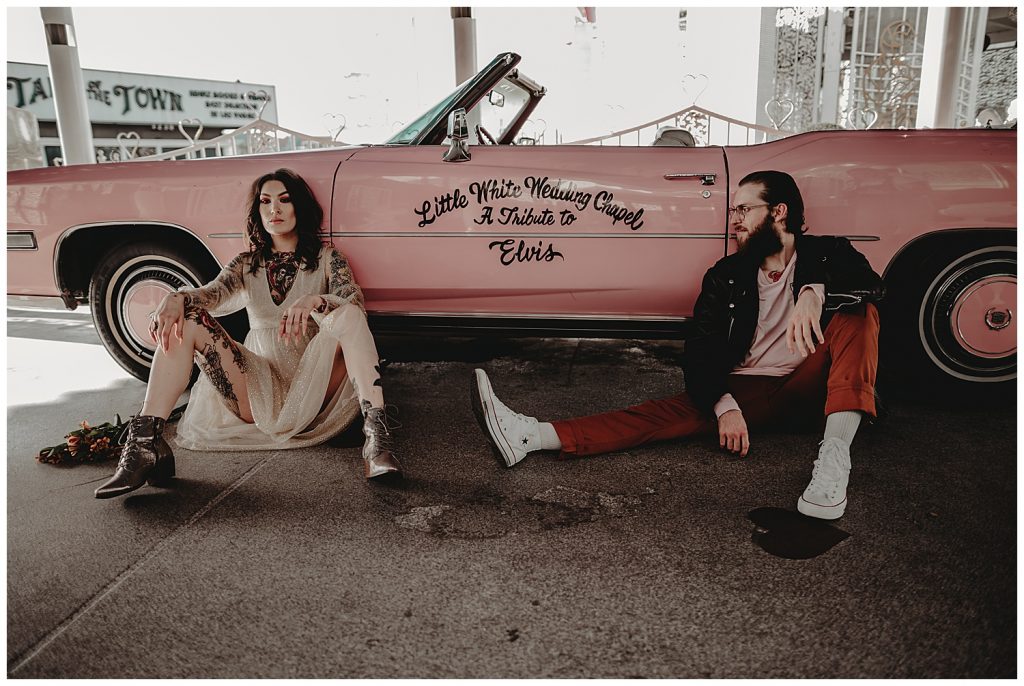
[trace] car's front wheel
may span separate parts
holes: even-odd
[[[90,308],[96,329],[104,345],[117,362],[131,374],[142,380],[147,381],[155,347],[149,336],[150,313],[156,310],[166,295],[182,287],[195,288],[206,282],[213,275],[205,273],[200,264],[179,249],[169,246],[150,243],[127,244],[112,250],[102,258],[90,284]]]

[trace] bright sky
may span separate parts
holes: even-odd
[[[340,138],[350,142],[379,142],[443,97],[454,87],[453,27],[449,8],[225,8],[73,8],[81,67],[275,85],[279,124],[314,135],[326,135],[327,114],[342,113],[349,124]],[[589,35],[576,24],[576,7],[530,8],[475,7],[478,67],[485,65],[496,53],[507,50],[522,54],[521,70],[549,90],[534,116],[536,128],[546,128],[549,142],[556,127],[567,140],[606,133],[672,112],[690,104],[678,81],[686,72],[681,50],[684,34],[678,30],[678,7],[640,8],[598,7],[596,30]],[[47,49],[38,7],[7,8],[7,61],[47,64]]]

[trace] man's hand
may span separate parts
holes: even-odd
[[[787,348],[791,352],[799,352],[804,358],[815,351],[815,336],[820,343],[824,343],[824,338],[820,326],[820,319],[822,311],[822,302],[814,291],[806,287],[801,293],[798,299],[788,325],[786,337]]]
[[[739,457],[745,457],[748,453],[750,442],[746,423],[740,410],[729,410],[718,417],[718,424],[720,439],[720,446],[734,453],[739,453]]]

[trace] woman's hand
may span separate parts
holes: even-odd
[[[291,305],[282,316],[279,327],[279,340],[283,340],[290,336],[294,342],[298,342],[304,333],[309,319],[310,313],[325,302],[320,295],[309,295],[301,298]]]
[[[172,333],[176,333],[176,338],[180,344],[183,340],[184,312],[185,295],[181,293],[168,293],[153,314],[150,326],[150,334],[153,341],[165,352],[169,351]]]

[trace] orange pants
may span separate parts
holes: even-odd
[[[782,428],[799,428],[820,424],[829,413],[856,410],[875,417],[874,388],[877,370],[879,318],[875,305],[867,304],[856,309],[837,311],[824,331],[824,341],[789,375],[777,377],[729,374],[726,386],[739,405],[749,429]],[[686,392],[672,397],[650,401],[625,409],[552,423],[566,454],[589,455],[620,450],[654,441],[717,433],[717,421],[701,413]]]

